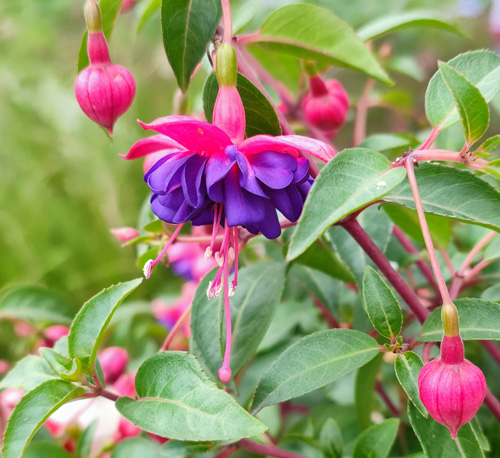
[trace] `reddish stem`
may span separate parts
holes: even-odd
[[[483,340],[479,342],[486,348],[486,349],[495,360],[496,361],[499,366],[500,364],[500,348],[495,342],[487,340]]]
[[[433,128],[428,137],[422,144],[418,149],[419,151],[422,150],[427,149],[433,144],[440,132],[439,128]]]
[[[227,448],[216,455],[212,458],[226,458],[234,454],[237,450],[236,448],[232,446],[228,446]]]
[[[380,381],[377,381],[376,384],[375,388],[377,392],[381,397],[387,406],[389,410],[394,417],[400,417],[401,413],[399,409],[397,408],[388,395]]]
[[[433,276],[432,272],[427,263],[422,259],[418,259],[416,263],[418,267],[436,293],[439,298],[441,297],[440,293]],[[413,254],[419,254],[419,252],[399,227],[395,226],[394,225],[393,232],[398,240],[408,253]]]
[[[316,297],[314,297],[313,300],[316,306],[317,306],[325,320],[331,328],[338,328],[342,327],[340,325],[335,318],[319,299]]]
[[[191,312],[191,304],[182,314],[168,334],[160,350],[161,351],[166,351],[179,330],[189,316]]]
[[[500,420],[500,403],[497,398],[493,395],[489,389],[488,389],[485,397],[484,402],[496,418],[499,422]]]
[[[370,104],[370,97],[373,90],[375,86],[375,80],[370,78],[366,80],[366,81],[361,95],[357,105],[355,125],[354,126],[354,135],[353,142],[354,146],[358,145],[364,141],[366,134],[367,115]]]
[[[240,447],[247,450],[261,455],[274,457],[279,458],[308,458],[297,454],[271,446],[264,445],[247,439],[242,439],[236,444]]]

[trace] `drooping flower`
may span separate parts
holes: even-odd
[[[212,124],[184,116],[170,116],[158,119],[149,124],[139,122],[143,129],[156,131],[156,135],[137,142],[124,158],[134,159],[165,150],[175,142],[183,148],[165,155],[149,169],[144,178],[152,192],[151,209],[161,220],[179,226],[156,259],[147,263],[144,270],[146,278],[150,277],[153,268],[167,251],[185,222],[190,222],[195,226],[213,224],[212,240],[206,251],[206,257],[214,255],[216,237],[220,228],[224,228],[223,239],[215,256],[219,269],[207,292],[209,298],[224,292],[226,323],[226,347],[223,364],[218,377],[226,384],[231,378],[229,363],[231,343],[231,321],[229,299],[237,286],[239,241],[237,227],[242,227],[253,234],[261,233],[270,240],[280,236],[281,230],[277,210],[293,223],[298,220],[312,182],[309,160],[300,155],[301,151],[328,162],[335,154],[335,150],[327,144],[310,138],[294,135],[277,136],[259,135],[244,140],[245,112],[236,85],[236,55],[233,47],[224,42],[217,51],[217,76],[220,88],[215,104]],[[229,286],[229,268],[234,262],[234,278]]]
[[[450,336],[445,335],[441,345],[441,356],[435,359],[424,366],[419,374],[418,383],[421,401],[429,412],[433,419],[447,427],[450,431],[452,439],[456,437],[459,429],[473,418],[479,409],[484,399],[486,392],[486,382],[482,371],[472,363],[464,358],[464,347],[460,335]]]
[[[345,90],[339,81],[333,79],[325,81],[319,76],[314,76],[309,79],[310,88],[303,100],[302,107],[307,120],[314,126],[334,136],[338,130],[345,122],[349,108],[349,99]]]
[[[128,110],[134,98],[136,89],[134,77],[126,68],[111,62],[108,45],[102,30],[102,22],[100,9],[95,0],[87,0],[85,8],[85,15],[88,27],[88,38],[87,47],[90,65],[78,74],[75,84],[75,92],[77,100],[81,108],[90,119],[106,129],[112,135],[114,125],[117,119]]]

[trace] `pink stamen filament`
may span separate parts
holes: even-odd
[[[236,226],[234,228],[234,250],[235,254],[234,265],[235,272],[234,273],[234,278],[232,282],[232,287],[234,291],[234,287],[235,289],[237,285],[238,269],[238,261],[239,249],[238,230]]]
[[[175,241],[176,237],[181,230],[185,223],[178,224],[178,226],[160,253],[154,261],[149,260],[144,267],[144,274],[147,280],[149,279],[152,273],[153,268],[158,264],[174,241]]]

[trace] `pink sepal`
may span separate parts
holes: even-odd
[[[171,152],[183,151],[185,148],[175,141],[165,136],[165,135],[158,134],[144,139],[140,140],[134,144],[126,155],[121,155],[122,158],[129,160],[137,159],[157,152],[164,151],[166,155]]]

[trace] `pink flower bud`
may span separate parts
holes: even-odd
[[[338,80],[331,80],[323,81],[320,76],[310,77],[310,90],[303,99],[302,106],[305,115],[308,122],[319,129],[328,132],[335,133],[345,122],[349,108],[349,100],[346,92]]]
[[[464,347],[460,335],[449,337],[445,335],[441,345],[441,357],[435,359],[424,366],[419,375],[418,382],[420,398],[434,420],[446,426],[450,431],[451,437],[455,438],[460,427],[472,419],[483,402],[487,388],[484,376],[480,369],[469,361],[464,359]]]
[[[127,419],[122,417],[119,422],[118,433],[117,441],[127,438],[133,437],[139,435],[142,431],[140,428]]]
[[[114,384],[114,390],[121,396],[134,397],[135,393],[135,373],[127,373],[129,374],[124,374],[119,377]]]
[[[102,23],[100,10],[95,0],[88,0],[84,10],[89,30],[87,46],[90,66],[81,71],[77,77],[75,85],[75,92],[77,100],[81,108],[90,119],[108,130],[111,136],[116,119],[128,110],[134,98],[136,88],[134,78],[126,68],[112,63],[110,59],[108,45],[101,29]]]
[[[99,353],[99,358],[103,371],[105,381],[107,384],[115,382],[123,373],[128,362],[128,354],[123,348],[117,347],[109,347]]]
[[[44,331],[45,342],[47,343],[47,346],[51,347],[61,338],[69,334],[69,330],[66,326],[62,325],[55,325],[47,328]]]
[[[112,235],[113,235],[122,243],[126,243],[140,236],[140,234],[135,228],[129,227],[123,227],[121,228],[111,229],[110,231]]]

